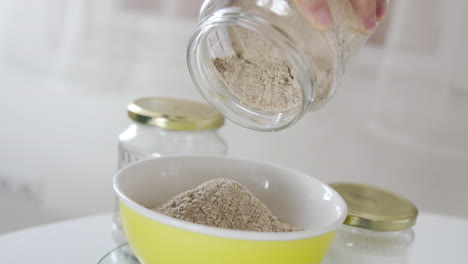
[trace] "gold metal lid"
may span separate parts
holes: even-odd
[[[346,183],[335,183],[329,185],[333,188],[343,197],[347,204],[348,208],[348,215],[344,224],[377,231],[400,231],[412,227],[416,222],[418,214],[418,210],[412,202],[394,193],[375,187],[367,185]]]
[[[185,131],[212,130],[223,126],[224,122],[224,117],[218,112],[209,106],[209,105],[192,101],[172,98],[148,97],[135,100],[127,106],[128,116],[133,120],[140,123],[159,127],[163,129]]]

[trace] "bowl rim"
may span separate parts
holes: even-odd
[[[300,240],[315,237],[329,233],[336,230],[344,221],[347,216],[347,206],[344,200],[333,188],[316,178],[305,173],[283,166],[267,162],[233,157],[229,156],[211,155],[171,155],[173,156],[158,157],[150,158],[138,161],[122,168],[115,175],[113,181],[113,187],[118,199],[131,209],[140,214],[146,217],[166,225],[184,230],[212,236],[233,239],[257,241],[277,241]],[[324,226],[317,228],[306,229],[301,231],[287,232],[260,232],[235,230],[209,226],[193,223],[167,216],[152,210],[130,199],[120,188],[118,181],[124,171],[132,167],[140,166],[141,164],[163,159],[183,159],[186,158],[219,159],[227,159],[242,162],[254,163],[263,166],[267,166],[288,171],[294,174],[309,177],[317,181],[323,187],[332,193],[335,198],[335,204],[341,209],[338,218]]]

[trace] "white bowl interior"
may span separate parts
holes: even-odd
[[[280,219],[304,229],[329,229],[331,225],[338,226],[344,219],[347,210],[344,200],[331,187],[308,175],[286,168],[268,164],[245,160],[231,158],[210,156],[183,156],[173,157],[157,158],[139,162],[120,171],[115,178],[114,187],[117,192],[140,205],[151,208],[161,205],[172,197],[180,193],[193,188],[206,181],[218,178],[227,178],[239,182],[251,191]]]

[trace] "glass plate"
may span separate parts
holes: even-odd
[[[130,247],[128,243],[125,243],[115,248],[102,257],[101,260],[99,260],[98,264],[140,264],[136,257],[131,254],[128,252],[132,252]]]

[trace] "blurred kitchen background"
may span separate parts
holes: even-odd
[[[194,87],[187,71],[185,57],[187,41],[195,27],[201,0],[0,0],[0,233],[63,219],[112,211],[114,203],[111,181],[117,166],[117,135],[129,125],[125,107],[133,99],[144,96],[167,96],[203,100]],[[221,131],[229,146],[229,155],[267,161],[288,166],[311,174],[327,182],[346,181],[369,183],[401,193],[417,204],[422,211],[468,217],[468,18],[468,0],[395,0],[388,18],[354,61],[334,99],[323,109],[306,117],[294,127],[278,133],[262,133],[250,131],[228,122]]]

